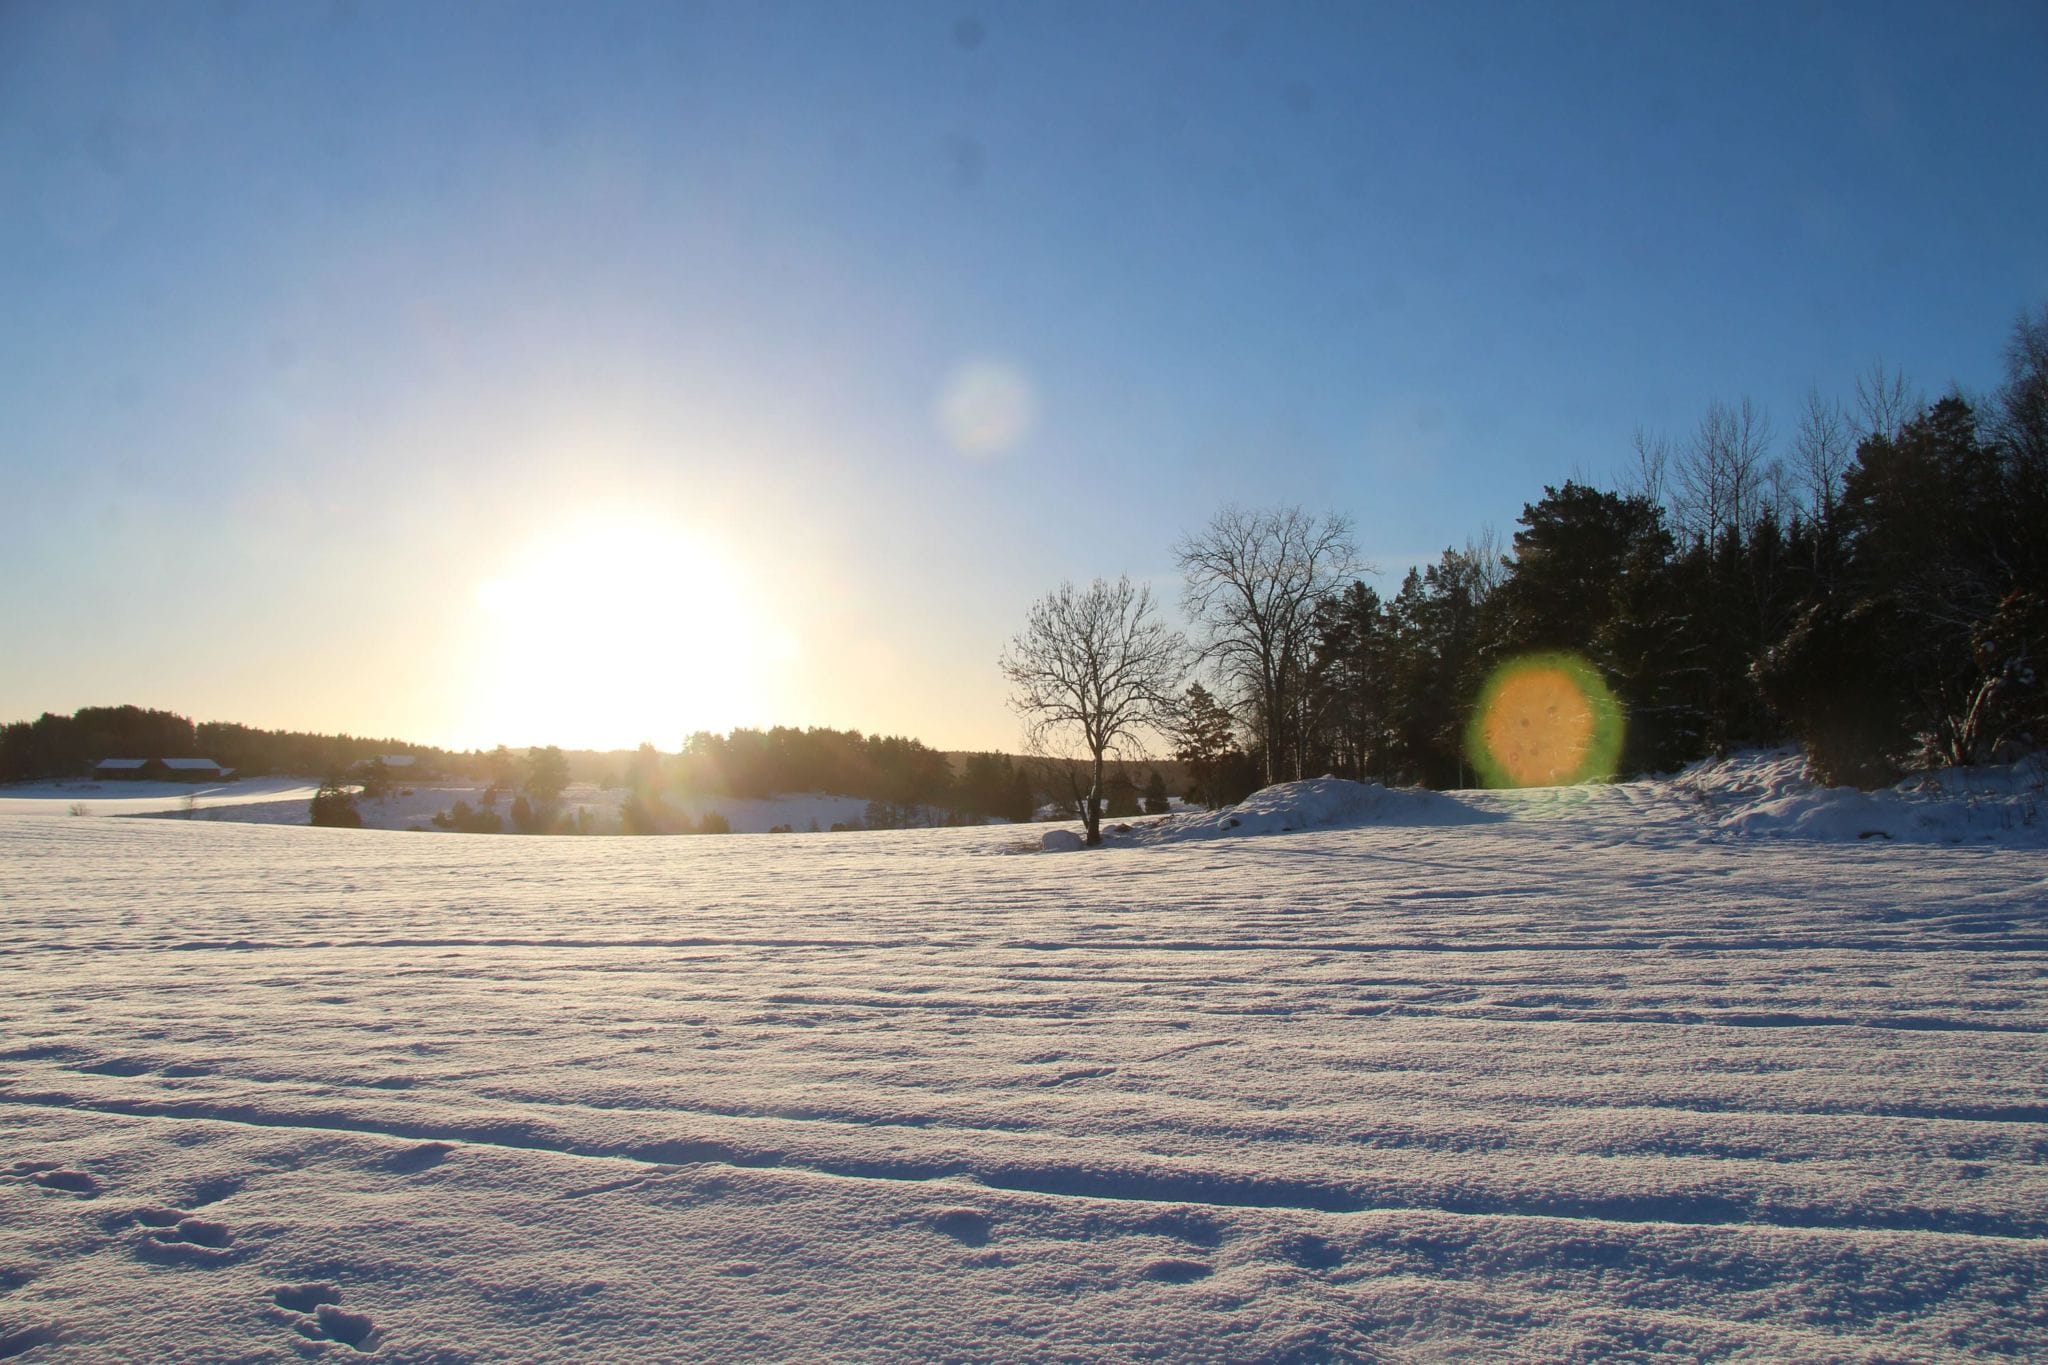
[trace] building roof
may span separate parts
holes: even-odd
[[[164,767],[174,770],[209,770],[226,771],[218,764],[210,759],[202,758],[169,758],[162,760]]]
[[[383,755],[377,761],[382,763],[386,768],[398,768],[414,766],[417,761],[416,756],[411,754]]]
[[[138,770],[146,766],[149,760],[140,758],[104,758],[95,765],[95,769],[118,770]]]

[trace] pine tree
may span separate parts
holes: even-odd
[[[1224,778],[1231,756],[1238,753],[1235,718],[1199,682],[1189,686],[1174,719],[1175,757],[1187,766],[1190,778],[1188,799],[1201,801],[1212,811],[1226,803]]]
[[[551,807],[560,797],[569,784],[570,772],[566,758],[557,746],[529,749],[525,766],[525,790],[541,807]]]

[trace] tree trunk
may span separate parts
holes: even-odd
[[[1085,846],[1096,847],[1102,844],[1100,828],[1103,793],[1103,758],[1099,753],[1094,756],[1093,782],[1084,804]]]

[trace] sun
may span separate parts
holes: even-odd
[[[473,692],[475,732],[498,742],[620,749],[648,739],[667,749],[697,729],[723,730],[757,721],[762,699],[795,652],[794,642],[767,617],[730,561],[712,542],[676,521],[625,514],[586,516],[564,531],[538,539],[507,556],[500,572],[477,586],[475,603],[483,624],[482,669]]]

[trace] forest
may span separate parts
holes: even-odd
[[[195,722],[171,711],[123,705],[83,707],[69,715],[46,712],[33,721],[15,721],[0,728],[0,782],[81,776],[103,757],[171,758],[205,756],[242,776],[293,774],[315,776],[342,771],[359,762],[380,755],[413,754],[441,765],[454,764],[456,756],[435,748],[396,740],[256,728],[232,722]]]
[[[1826,782],[1873,786],[1910,769],[1998,761],[2041,746],[2048,731],[2048,307],[2013,325],[2002,385],[1982,396],[1955,389],[1927,403],[1902,375],[1875,364],[1845,401],[1811,393],[1782,445],[1769,413],[1749,401],[1710,404],[1695,431],[1679,438],[1638,431],[1629,473],[1609,488],[1570,477],[1524,506],[1505,554],[1488,533],[1409,571],[1389,596],[1364,583],[1348,516],[1230,508],[1178,546],[1200,681],[1157,712],[1178,737],[1177,755],[1235,796],[1262,783],[1325,773],[1442,788],[1474,784],[1465,731],[1483,686],[1501,662],[1534,653],[1569,652],[1592,666],[1615,695],[1626,723],[1617,773],[1661,772],[1730,749],[1798,742]]]

